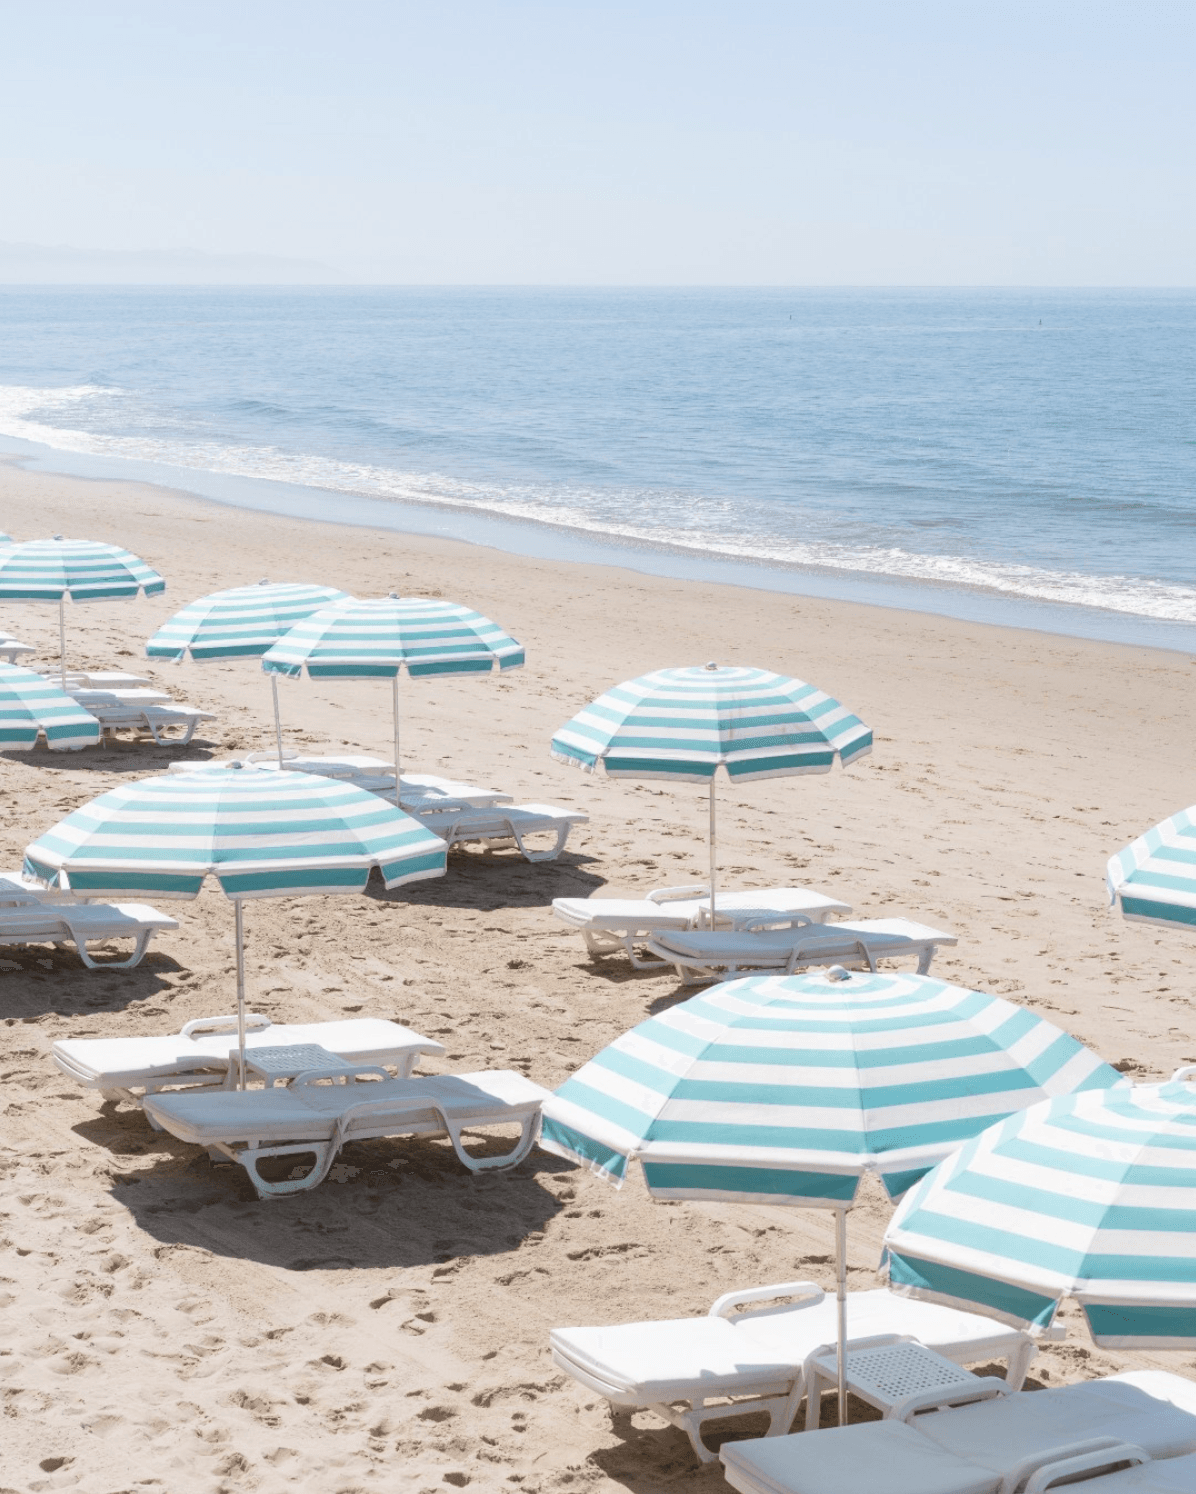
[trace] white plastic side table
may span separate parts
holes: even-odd
[[[888,1417],[894,1409],[912,1397],[942,1390],[947,1401],[953,1392],[967,1390],[981,1378],[913,1339],[847,1350],[845,1375],[847,1391]],[[837,1384],[837,1355],[834,1349],[819,1351],[807,1361],[807,1429],[818,1425],[823,1388],[833,1390]]]

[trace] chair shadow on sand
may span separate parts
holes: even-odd
[[[112,1196],[130,1212],[141,1229],[164,1244],[184,1244],[290,1271],[443,1266],[456,1259],[511,1253],[566,1206],[548,1186],[557,1175],[576,1171],[570,1163],[536,1151],[509,1172],[465,1172],[447,1141],[420,1137],[350,1142],[342,1149],[328,1179],[314,1190],[268,1201],[258,1200],[244,1170],[233,1164],[214,1166],[204,1151],[150,1128],[143,1113],[107,1102],[99,1114],[72,1127],[76,1134],[112,1157]],[[470,1150],[482,1156],[508,1150],[509,1140],[469,1140]],[[123,1170],[119,1158],[151,1159],[149,1165]]]

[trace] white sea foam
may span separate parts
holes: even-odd
[[[584,534],[790,568],[856,573],[964,587],[1018,597],[1107,610],[1165,621],[1196,623],[1196,588],[1132,575],[1079,573],[952,554],[916,553],[897,546],[857,545],[730,532],[742,522],[738,504],[721,505],[728,526],[717,530],[701,524],[701,514],[721,507],[713,502],[696,505],[691,495],[656,491],[586,492],[563,485],[485,484],[434,474],[410,474],[384,467],[286,451],[271,445],[244,445],[194,437],[149,434],[156,418],[123,391],[85,384],[66,388],[0,386],[0,434],[74,453],[134,460],[182,469],[269,480],[356,495],[484,513],[547,524]],[[622,515],[645,512],[649,505],[657,523],[630,522]],[[143,426],[136,436],[106,427]],[[63,424],[74,414],[91,429]]]

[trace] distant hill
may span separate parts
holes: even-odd
[[[124,251],[101,250],[0,241],[0,284],[347,284],[353,278],[323,262],[255,254],[210,254],[192,249]]]

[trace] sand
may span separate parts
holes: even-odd
[[[143,640],[177,608],[202,593],[259,579],[321,581],[365,596],[391,590],[454,597],[496,618],[527,645],[528,668],[509,677],[403,684],[407,762],[585,809],[591,817],[556,864],[454,854],[448,877],[388,896],[257,903],[248,912],[250,1006],[280,1021],[377,1014],[443,1039],[448,1054],[427,1069],[514,1067],[553,1087],[611,1038],[679,997],[672,978],[634,975],[618,960],[596,965],[547,912],[552,897],[689,882],[704,874],[705,795],[580,775],[548,757],[551,731],[606,685],[652,668],[714,659],[793,672],[838,696],[876,729],[875,755],[847,772],[724,790],[722,875],[738,884],[806,883],[845,898],[863,916],[907,914],[960,934],[934,973],[1014,998],[1058,1022],[1136,1078],[1155,1079],[1196,1058],[1184,938],[1124,923],[1105,909],[1104,861],[1132,837],[1191,799],[1196,680],[1189,657],[589,566],[545,563],[462,544],[261,516],[141,486],[29,474],[0,466],[0,524],[21,538],[53,532],[122,542],[165,574],[169,590],[156,599],[67,609],[71,662],[140,670],[219,719],[193,747],[0,755],[5,866],[54,821],[103,790],[172,760],[269,746],[269,688],[253,664],[145,668]],[[257,1203],[243,1174],[150,1130],[141,1114],[74,1087],[47,1056],[59,1036],[159,1033],[233,1005],[232,911],[216,891],[168,908],[182,920],[133,972],[86,972],[75,955],[44,947],[0,950],[3,1102],[0,1297],[0,1490],[316,1490],[710,1490],[724,1487],[718,1467],[700,1469],[682,1435],[646,1413],[616,1428],[605,1405],[553,1369],[546,1347],[550,1326],[698,1313],[727,1287],[807,1277],[831,1284],[831,1217],[808,1211],[650,1202],[636,1176],[621,1193],[541,1152],[508,1175],[467,1176],[441,1141],[379,1142],[351,1148],[323,1188],[286,1202]],[[390,696],[385,684],[303,682],[282,689],[290,743],[387,752]],[[1146,1361],[1094,1351],[1079,1337],[1038,1357],[1031,1378],[1049,1384]],[[872,1285],[887,1207],[870,1193],[851,1220],[851,1285]],[[13,603],[0,622],[56,659],[56,610]],[[1171,1354],[1158,1363],[1191,1373],[1190,1358]]]

